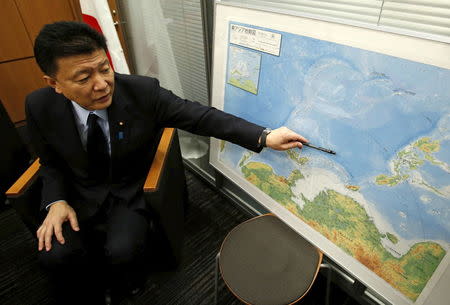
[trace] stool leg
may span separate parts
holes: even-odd
[[[218,286],[219,268],[219,260],[220,252],[216,255],[215,262],[215,305],[217,305],[218,301]]]
[[[326,288],[326,305],[329,305],[330,292],[331,288],[331,281],[332,271],[330,266],[328,269],[327,283]]]
[[[331,280],[332,272],[331,267],[330,265],[326,263],[322,263],[320,266],[320,268],[326,268],[327,270],[326,290],[325,303],[325,305],[329,305],[329,301],[331,285]]]

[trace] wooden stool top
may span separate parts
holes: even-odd
[[[318,272],[322,259],[322,253],[284,223],[274,215],[268,214],[251,219],[235,227],[226,237],[222,245],[219,258],[219,266],[224,281],[232,293],[245,303],[263,305],[291,304],[303,297],[312,285]]]

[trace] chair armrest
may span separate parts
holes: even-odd
[[[16,181],[5,193],[8,198],[15,198],[21,196],[26,190],[34,181],[37,177],[40,166],[39,159],[36,159],[29,167]]]
[[[157,190],[167,156],[171,146],[173,136],[175,132],[174,128],[165,128],[162,135],[153,161],[145,182],[144,187],[144,192],[153,192]],[[37,177],[40,166],[39,159],[36,159],[32,164],[5,193],[8,198],[14,198],[20,196]]]
[[[144,192],[155,192],[158,188],[162,175],[164,167],[172,142],[173,137],[175,133],[175,128],[165,128],[162,135],[159,143],[152,163],[144,185]]]

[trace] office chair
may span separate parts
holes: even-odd
[[[14,125],[0,100],[0,132],[2,144],[2,147],[0,151],[0,208],[2,207],[6,199],[4,193],[29,165],[30,156]]]
[[[163,244],[160,255],[165,261],[160,263],[174,268],[180,263],[181,256],[183,233],[184,210],[187,203],[187,191],[186,182],[177,133],[174,128],[166,128],[161,131],[159,143],[146,180],[144,186],[144,196],[159,216],[158,227],[160,232],[166,236],[160,240]],[[13,207],[34,236],[43,218],[39,210],[42,184],[38,176],[40,166],[38,158],[31,165],[7,191],[6,195]]]
[[[322,253],[289,227],[273,214],[266,214],[243,222],[230,231],[223,241],[221,248],[216,258],[215,287],[215,303],[217,304],[219,269],[223,280],[230,291],[245,304],[262,305],[283,305],[292,304],[300,300],[309,291],[318,273],[322,260]]]

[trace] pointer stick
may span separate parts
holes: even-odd
[[[309,143],[301,143],[305,146],[315,149],[328,153],[332,154],[336,154],[336,152],[332,150],[316,146]]]

